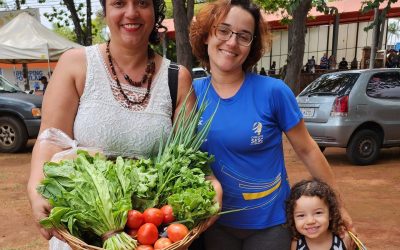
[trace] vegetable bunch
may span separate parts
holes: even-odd
[[[103,248],[112,250],[123,249],[134,249],[137,245],[135,240],[122,231],[127,221],[127,212],[132,208],[131,201],[131,197],[136,181],[131,174],[133,165],[131,160],[125,160],[120,157],[114,162],[106,160],[104,156],[97,154],[93,157],[84,151],[78,151],[78,155],[76,159],[72,160],[64,160],[59,163],[49,162],[44,165],[44,174],[46,176],[37,189],[40,194],[48,199],[53,208],[48,218],[43,219],[40,223],[45,227],[57,227],[66,226],[72,235],[85,239],[88,244],[101,245],[101,237],[111,232],[117,232],[103,242]]]
[[[135,249],[137,244],[135,240],[122,231],[127,223],[127,212],[133,209],[144,211],[148,208],[156,208],[168,204],[173,208],[175,218],[183,223],[190,229],[201,221],[218,213],[219,205],[214,199],[216,194],[210,181],[206,179],[206,175],[212,174],[208,165],[213,161],[213,157],[199,150],[200,146],[206,137],[212,118],[205,123],[201,131],[196,130],[206,105],[204,101],[198,110],[187,111],[183,104],[172,132],[164,144],[162,139],[158,154],[152,159],[129,160],[118,157],[115,162],[108,160],[100,154],[91,157],[86,151],[78,151],[78,157],[73,160],[64,160],[59,163],[49,162],[44,165],[44,179],[38,187],[38,192],[48,199],[53,208],[48,218],[39,222],[46,227],[66,227],[71,234],[82,239],[89,244],[101,246],[106,249]]]

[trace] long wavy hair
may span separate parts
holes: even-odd
[[[149,38],[149,42],[154,45],[156,45],[160,43],[160,39],[159,32],[165,32],[168,30],[167,29],[162,23],[165,18],[166,5],[165,4],[164,0],[152,0],[153,2],[153,7],[155,15],[155,24]],[[106,0],[100,0],[101,5],[103,10],[103,16],[107,15],[106,14]]]
[[[343,229],[344,223],[341,216],[339,208],[339,204],[336,195],[330,186],[324,182],[317,179],[313,179],[309,180],[303,180],[295,184],[291,189],[291,193],[289,198],[286,202],[286,209],[288,224],[293,236],[298,239],[302,235],[296,230],[294,216],[294,210],[296,205],[296,201],[303,196],[313,197],[315,196],[320,198],[328,206],[329,210],[329,225],[328,229],[333,233],[337,235],[340,234],[341,230]]]
[[[200,10],[191,24],[190,29],[189,37],[193,53],[198,59],[202,65],[204,67],[210,70],[209,56],[208,55],[207,46],[205,42],[209,36],[215,35],[213,31],[213,26],[218,24],[223,21],[232,7],[237,6],[247,11],[251,14],[255,21],[254,36],[249,54],[242,66],[244,71],[249,71],[258,61],[263,55],[268,45],[270,36],[268,31],[266,22],[264,21],[259,7],[250,0],[216,0],[218,1],[208,3]]]

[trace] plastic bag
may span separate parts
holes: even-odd
[[[64,159],[72,159],[76,158],[77,150],[83,150],[87,151],[91,155],[98,153],[103,153],[101,149],[93,147],[80,147],[78,141],[74,140],[61,130],[56,128],[48,128],[39,135],[37,139],[40,144],[45,143],[49,143],[62,149],[63,151],[57,152],[59,153],[54,154],[50,161],[54,162],[58,162]]]

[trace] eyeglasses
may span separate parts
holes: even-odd
[[[215,31],[215,35],[218,39],[223,41],[227,41],[231,38],[233,34],[235,34],[237,39],[238,44],[242,46],[249,46],[252,42],[254,37],[251,33],[247,32],[235,32],[231,30],[231,29],[224,25],[216,25],[215,27],[214,25]]]

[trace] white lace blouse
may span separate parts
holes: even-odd
[[[114,97],[111,86],[115,88],[116,84],[107,68],[106,64],[99,50],[99,46],[95,45],[86,48],[87,66],[87,70],[86,81],[83,94],[81,95],[78,111],[74,123],[74,137],[78,142],[80,146],[87,146],[100,148],[107,156],[116,156],[121,155],[127,157],[133,157],[137,158],[148,157],[152,154],[157,153],[159,143],[161,138],[166,139],[171,131],[172,125],[171,119],[172,111],[172,107],[171,98],[168,85],[168,72],[169,60],[164,57],[158,73],[153,77],[149,99],[146,103],[145,107],[140,107],[129,109]],[[125,84],[121,84],[124,89],[128,92],[133,92],[139,95],[145,93],[146,89],[132,86]]]

